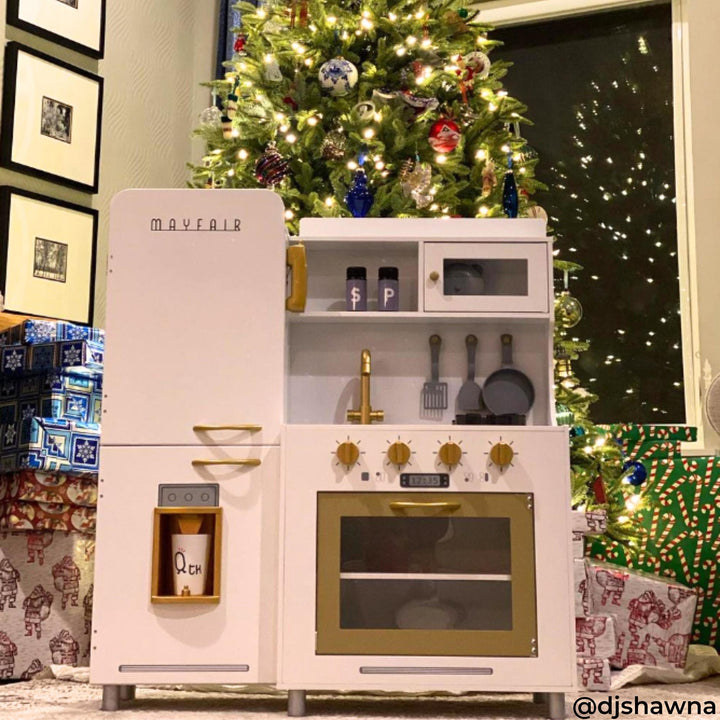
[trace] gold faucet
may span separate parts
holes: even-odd
[[[347,421],[363,424],[370,424],[374,421],[381,422],[384,420],[384,411],[380,410],[373,411],[370,404],[370,390],[371,358],[370,351],[364,348],[361,353],[361,393],[360,406],[359,410],[347,410]]]

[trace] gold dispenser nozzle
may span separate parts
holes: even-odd
[[[347,410],[347,421],[362,424],[370,424],[373,422],[382,422],[384,419],[384,411],[380,410],[373,411],[370,404],[371,355],[369,349],[363,349],[361,355],[361,368],[360,372],[361,386],[361,391],[360,408],[357,410]]]

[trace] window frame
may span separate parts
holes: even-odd
[[[670,0],[672,21],[673,111],[678,259],[684,392],[686,417],[685,425],[698,427],[698,442],[684,445],[684,451],[702,451],[705,439],[700,386],[700,345],[696,240],[694,207],[687,199],[693,197],[693,163],[691,107],[690,96],[688,4],[690,0]],[[476,21],[496,27],[517,25],[554,20],[591,13],[634,8],[659,4],[661,0],[490,0],[473,5],[480,13]]]

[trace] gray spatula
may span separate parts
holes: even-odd
[[[467,353],[468,371],[467,379],[461,386],[457,399],[457,408],[461,411],[476,411],[481,409],[481,404],[482,396],[480,387],[475,381],[475,359],[478,340],[475,335],[470,334],[466,336],[465,341]]]
[[[448,404],[447,396],[448,392],[447,383],[439,381],[439,356],[441,344],[441,336],[434,334],[429,339],[431,354],[431,380],[424,383],[422,391],[423,408],[427,410],[442,410],[447,408]]]

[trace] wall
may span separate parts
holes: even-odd
[[[94,196],[0,168],[0,184],[9,184],[100,210],[95,307],[95,325],[104,325],[108,218],[110,201],[114,194],[128,187],[182,187],[188,179],[187,162],[199,158],[203,146],[190,136],[199,112],[210,104],[210,93],[199,84],[213,78],[217,0],[107,0],[105,58],[96,61],[6,25],[6,0],[0,0],[0,23],[7,39],[18,41],[105,78],[99,193]]]

